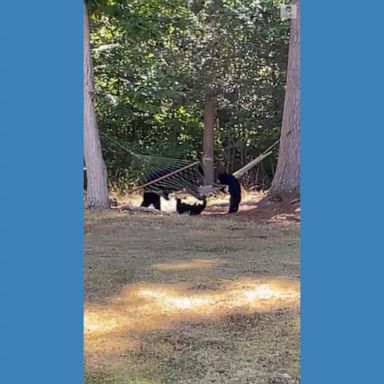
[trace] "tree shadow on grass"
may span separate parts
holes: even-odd
[[[148,364],[171,374],[168,368],[173,365],[177,368],[177,363],[185,353],[195,356],[197,365],[201,365],[196,372],[191,371],[191,375],[199,375],[201,370],[205,372],[207,367],[204,363],[204,351],[208,345],[215,350],[219,346],[230,352],[234,348],[246,348],[247,338],[254,337],[254,327],[261,321],[264,325],[264,338],[287,326],[290,314],[297,313],[299,305],[299,282],[285,279],[265,279],[239,279],[225,285],[223,289],[206,291],[191,289],[191,284],[184,283],[172,284],[132,284],[125,286],[117,296],[110,298],[106,304],[86,304],[84,321],[86,366],[96,370],[101,367],[119,371],[126,371],[128,363],[148,373]],[[188,371],[188,359],[179,368]],[[285,315],[277,321],[280,325],[276,326],[276,315],[280,313]],[[268,342],[263,342],[263,348],[268,349]],[[225,369],[217,362],[218,369]],[[259,339],[262,333],[257,332]],[[251,336],[246,336],[247,331]],[[239,362],[244,363],[241,358]]]

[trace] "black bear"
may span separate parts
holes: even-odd
[[[160,195],[157,194],[153,192],[144,192],[143,196],[143,200],[141,204],[141,207],[148,207],[151,205],[153,205],[155,209],[160,210],[161,210],[161,202]]]
[[[185,203],[182,202],[181,199],[177,198],[176,200],[177,204],[176,205],[176,209],[179,214],[184,214],[188,213],[190,215],[198,215],[205,209],[206,205],[206,199],[203,200],[203,204],[194,204],[192,205]]]
[[[154,192],[146,191],[145,191],[143,195],[143,200],[141,204],[141,207],[148,207],[151,205],[153,205],[155,209],[160,210],[161,210],[161,196],[162,196],[167,200],[169,200],[168,193],[164,193],[160,194]]]
[[[241,188],[239,183],[237,179],[232,174],[228,174],[224,173],[225,174],[220,174],[218,178],[219,183],[222,184],[228,185],[228,189],[230,194],[230,207],[228,213],[234,213],[238,211],[240,202],[241,202]]]
[[[166,191],[161,188],[156,188],[156,193],[153,189],[153,185],[149,185],[148,187],[144,187],[143,200],[141,204],[142,207],[149,207],[151,204],[156,210],[161,210],[161,197],[163,197],[167,200],[169,200],[168,194],[173,191]],[[153,170],[147,174],[143,175],[141,182],[145,184],[155,180],[165,175],[174,171],[174,167],[168,167],[161,170]]]

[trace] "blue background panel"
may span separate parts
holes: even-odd
[[[83,382],[83,330],[82,326],[83,294],[83,215],[82,207],[83,127],[83,83],[82,79],[83,23],[83,2],[76,0],[68,0],[60,4],[50,1],[23,1],[1,3],[0,10],[1,59],[0,64],[0,153],[1,175],[0,202],[0,284],[1,304],[0,327],[0,383],[74,384]]]
[[[384,78],[381,71],[384,67],[382,21],[384,6],[381,1],[326,1],[317,2],[302,1],[302,239],[302,384],[382,383],[382,370],[384,337],[383,328],[383,241],[384,237],[383,180],[383,100]]]

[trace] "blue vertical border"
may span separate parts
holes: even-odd
[[[383,328],[384,212],[383,193],[384,93],[383,26],[384,5],[383,1],[302,1],[302,232],[302,384],[378,383],[384,381],[382,372],[384,336]]]
[[[68,0],[59,4],[48,0],[24,1],[2,1],[0,8],[1,57],[0,64],[0,157],[1,175],[0,200],[0,286],[1,304],[0,327],[0,382],[6,384],[20,383],[47,384],[74,384],[83,382],[83,216],[82,203],[83,131],[83,75],[82,71],[83,37],[83,1]]]

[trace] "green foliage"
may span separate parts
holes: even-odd
[[[92,2],[91,13],[92,44],[96,91],[96,108],[103,140],[103,147],[111,182],[123,184],[134,179],[127,154],[120,148],[113,147],[107,137],[111,137],[134,146],[138,152],[190,159],[200,159],[202,143],[203,99],[208,92],[215,97],[217,110],[215,146],[216,164],[230,171],[236,170],[255,157],[279,137],[284,96],[285,71],[287,62],[288,24],[280,20],[277,0],[262,0],[258,2],[252,0],[215,0],[211,1],[193,0],[130,0],[99,0]]]

